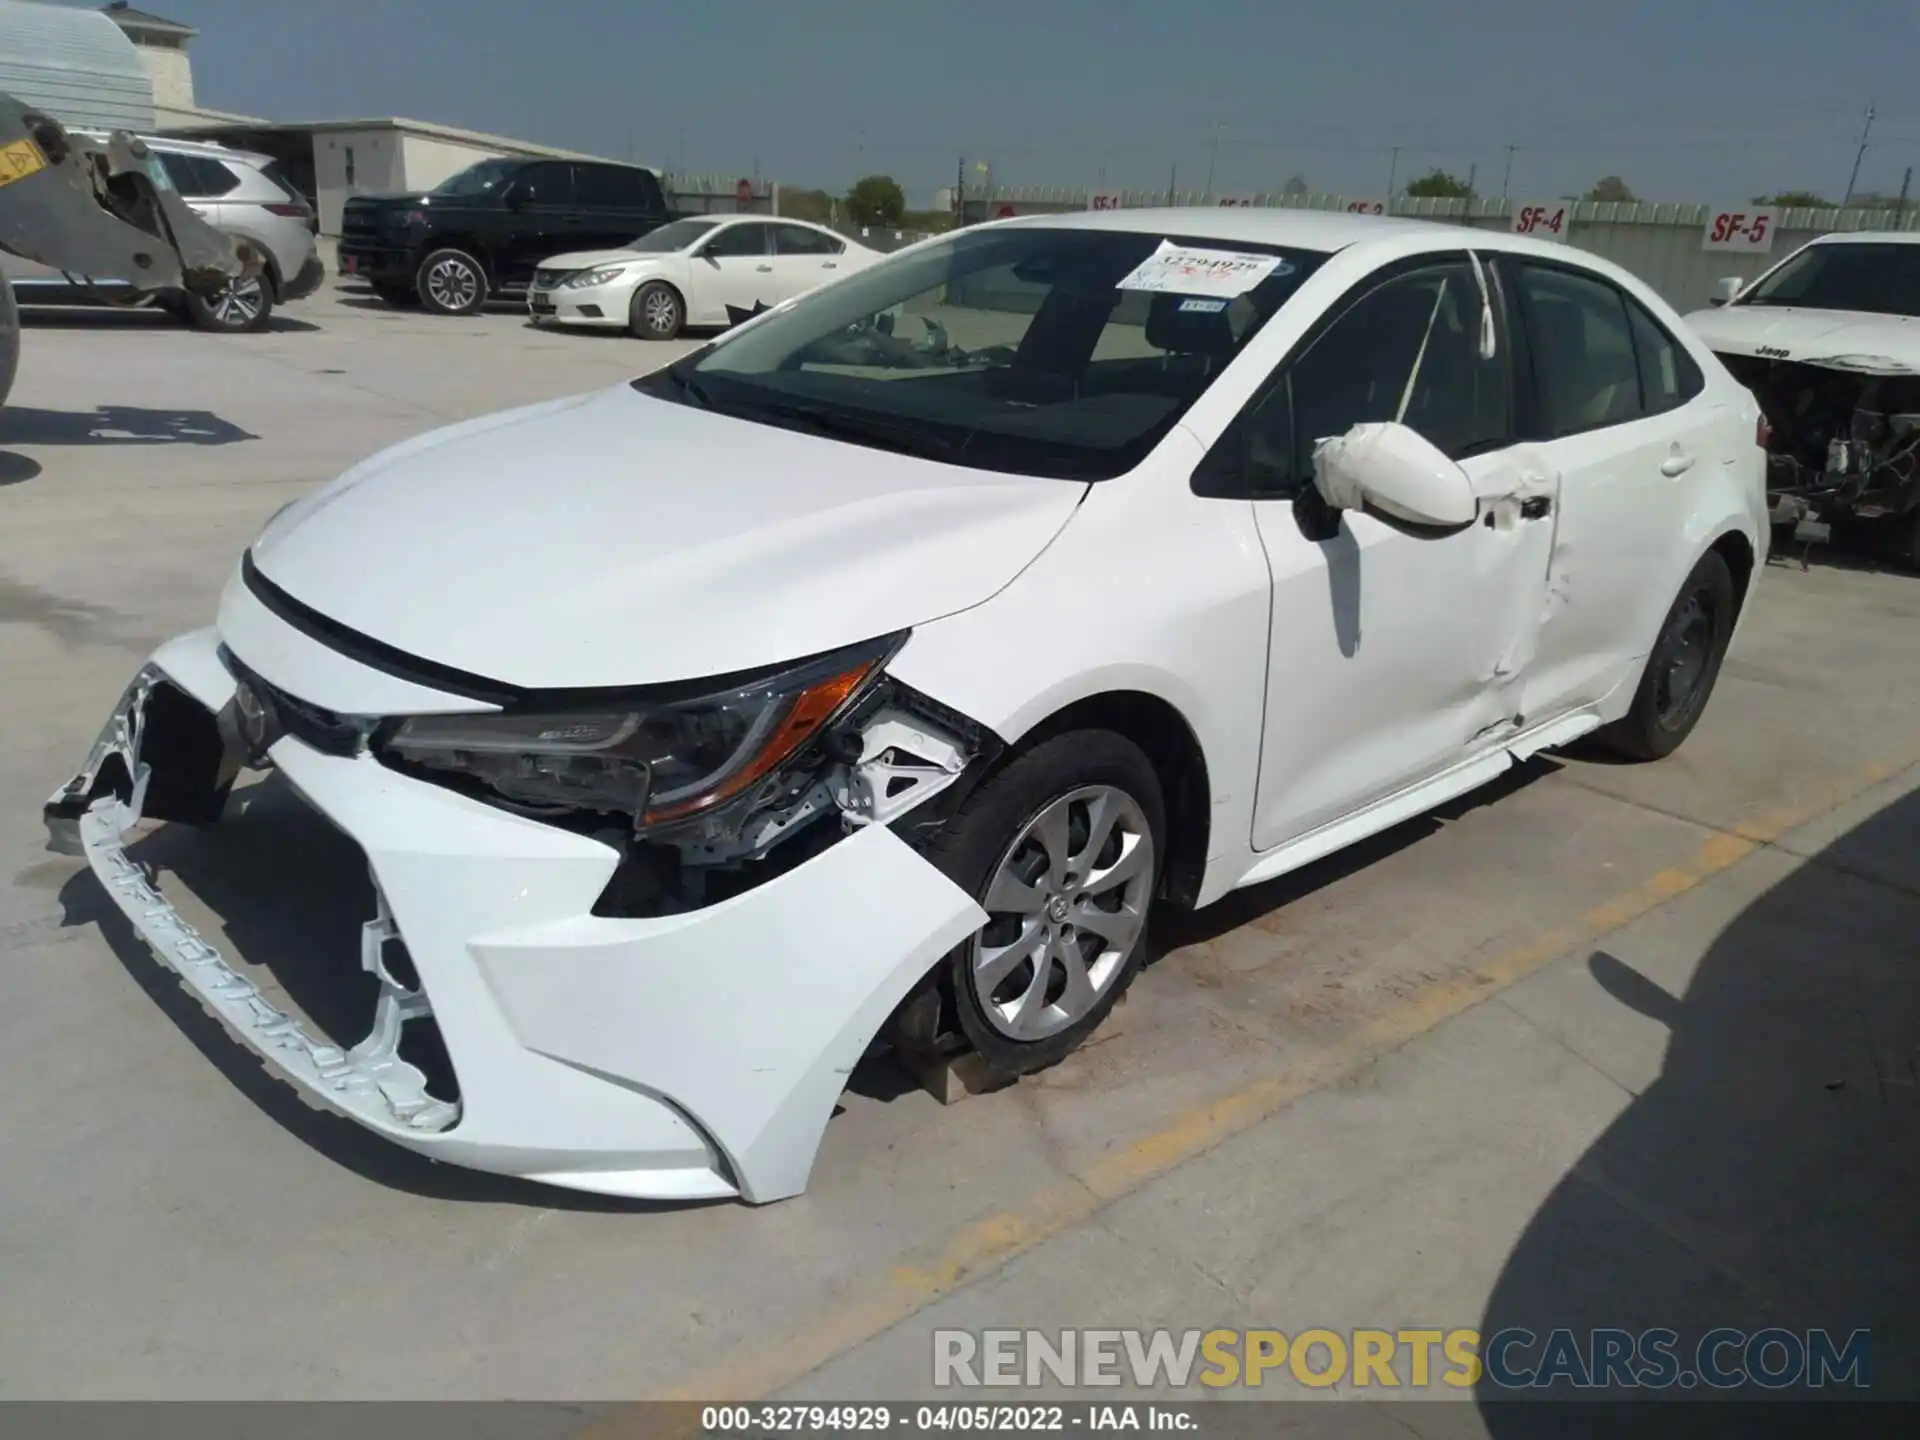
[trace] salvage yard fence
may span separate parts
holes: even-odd
[[[1551,205],[1565,211],[1562,237],[1568,244],[1611,260],[1636,275],[1682,312],[1706,306],[1716,280],[1730,275],[1749,281],[1810,240],[1835,232],[1920,230],[1920,217],[1914,210],[1774,208],[1766,242],[1733,249],[1707,249],[1708,228],[1727,215],[1751,217],[1757,206],[1653,202],[1554,201]],[[1096,208],[1148,208],[1168,205],[1358,211],[1432,220],[1482,229],[1513,230],[1525,207],[1539,203],[1525,199],[1401,197],[1395,200],[1328,194],[1254,194],[1223,200],[1196,192],[1129,191],[1097,196],[1086,189],[1044,187],[1004,187],[965,198],[964,217],[967,224],[1013,215],[1065,213]]]

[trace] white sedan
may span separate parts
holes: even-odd
[[[540,263],[528,295],[529,313],[536,322],[603,328],[626,328],[639,339],[674,339],[686,327],[726,327],[875,262],[881,255],[822,227],[797,220],[744,216],[675,220],[619,249],[562,254]]]
[[[211,626],[165,643],[135,677],[81,770],[46,807],[54,843],[84,854],[131,925],[274,1074],[368,1129],[432,1158],[585,1190],[640,1197],[777,1199],[802,1191],[850,1069],[879,1038],[1019,1074],[1054,1063],[1096,1030],[1143,964],[1150,914],[1270,880],[1495,779],[1519,760],[1593,732],[1628,757],[1664,757],[1699,721],[1769,542],[1757,404],[1655,293],[1624,270],[1565,246],[1477,230],[1318,211],[1134,210],[1018,219],[924,242],[627,384],[461,423],[375,456],[274,516],[232,573]],[[217,822],[240,771],[269,769],[364,851],[375,890],[358,961],[377,980],[365,1024],[321,1030],[190,926],[141,863],[141,821]]]

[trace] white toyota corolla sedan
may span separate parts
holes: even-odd
[[[536,321],[575,326],[627,329],[638,338],[667,340],[677,337],[686,326],[725,328],[879,260],[880,254],[818,225],[787,219],[724,216],[675,220],[619,249],[562,254],[541,262],[528,294],[529,315]]]
[[[1492,780],[1520,759],[1593,732],[1627,756],[1662,757],[1695,727],[1764,557],[1768,531],[1757,405],[1646,285],[1579,250],[1475,230],[1316,212],[1164,210],[1013,219],[918,244],[629,384],[462,423],[383,452],[277,514],[238,563],[211,626],[163,644],[134,679],[81,771],[47,806],[55,846],[76,847],[165,964],[281,1078],[365,1127],[439,1160],[620,1196],[775,1199],[801,1191],[850,1068],[876,1043],[978,1055],[1002,1074],[1046,1067],[1089,1037],[1136,975],[1155,907],[1210,905]],[[377,896],[357,960],[378,980],[364,1033],[325,1033],[192,929],[140,865],[137,821],[217,822],[238,773],[269,768],[364,851]],[[437,1029],[449,1064],[413,1064],[405,1037]]]

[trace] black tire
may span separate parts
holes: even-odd
[[[1627,715],[1597,733],[1604,745],[1627,757],[1652,761],[1673,753],[1691,733],[1710,699],[1735,623],[1737,603],[1731,572],[1718,552],[1708,552],[1691,572],[1664,619]]]
[[[1152,903],[1165,853],[1165,808],[1157,773],[1137,745],[1112,731],[1084,730],[1054,736],[1015,758],[979,785],[926,849],[927,858],[990,911],[989,924],[941,960],[942,988],[952,995],[955,1016],[968,1041],[992,1069],[1007,1077],[1030,1073],[1057,1063],[1095,1031],[1134,979],[1144,959]],[[1014,848],[1037,818],[1074,793],[1095,788],[1117,792],[1133,801],[1152,846],[1149,859],[1134,873],[1144,875],[1144,888],[1131,879],[1121,888],[1137,890],[1138,927],[1117,962],[1100,958],[1100,940],[1093,930],[1054,923],[1088,913],[1068,896],[1089,874],[1068,875],[1060,910],[1043,917],[1047,938],[1060,933],[1083,954],[1092,952],[1107,977],[1089,1009],[1061,1027],[1033,1040],[1012,1037],[987,1013],[996,996],[1031,990],[1038,978],[1036,961],[1021,959],[990,994],[982,996],[975,970],[976,949],[1023,934],[1019,914],[994,914],[988,895],[1004,860],[1014,864],[1030,847],[1044,870],[1046,851],[1034,840]],[[1064,998],[1065,972],[1047,951],[1048,978],[1038,999],[1042,1011]],[[1071,801],[1068,844],[1084,844],[1082,801]],[[1042,896],[1052,893],[1050,880],[1042,874],[1033,887]],[[1090,867],[1115,863],[1091,854]],[[1122,843],[1118,824],[1108,845]]]
[[[629,330],[636,338],[665,341],[677,338],[685,326],[685,301],[673,286],[661,281],[652,281],[640,287],[630,301]]]
[[[371,288],[379,299],[389,305],[401,308],[415,308],[421,304],[419,295],[410,284],[382,283],[372,283]]]
[[[18,311],[11,285],[4,277],[0,277],[0,404],[4,404],[17,370],[20,341]]]
[[[265,326],[274,308],[273,290],[267,276],[263,273],[229,285],[209,298],[185,291],[182,297],[185,318],[194,328],[212,333],[232,334],[257,332]]]
[[[488,296],[489,288],[484,268],[476,258],[464,250],[445,248],[428,254],[417,269],[414,290],[422,307],[432,313],[444,315],[470,315],[480,312]]]

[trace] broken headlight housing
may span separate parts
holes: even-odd
[[[692,819],[750,797],[865,693],[906,636],[897,634],[813,658],[769,673],[663,688],[581,705],[513,708],[497,713],[414,716],[383,727],[374,749],[389,764],[495,796],[514,808],[541,815],[596,812],[631,816],[636,834]]]

